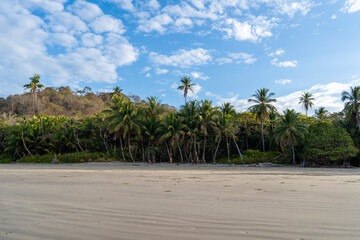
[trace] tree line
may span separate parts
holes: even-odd
[[[314,105],[315,98],[308,92],[303,93],[298,102],[304,107],[306,114],[301,114],[292,109],[286,109],[280,114],[274,105],[276,101],[272,92],[265,88],[258,89],[248,101],[252,104],[247,112],[237,112],[230,103],[224,103],[220,106],[215,106],[209,99],[188,101],[187,97],[195,85],[189,77],[182,77],[178,89],[184,92],[185,103],[178,109],[162,104],[158,97],[152,95],[145,100],[124,95],[120,87],[115,87],[110,94],[93,94],[89,88],[72,95],[81,96],[89,95],[103,98],[103,107],[94,115],[77,117],[61,116],[57,114],[50,116],[42,113],[40,104],[46,104],[38,100],[38,95],[45,91],[40,83],[40,76],[35,74],[24,87],[30,90],[28,96],[32,98],[33,116],[20,116],[4,112],[0,118],[0,162],[21,161],[38,161],[47,155],[47,161],[66,158],[70,161],[94,160],[98,159],[130,161],[132,162],[141,161],[152,163],[160,162],[195,163],[208,163],[247,164],[264,162],[300,164],[304,166],[325,165],[358,165],[358,155],[360,143],[360,130],[359,113],[360,87],[351,87],[350,91],[342,93],[342,100],[345,104],[343,111],[330,114],[320,106],[315,112],[315,116],[308,116],[308,112]],[[71,160],[73,155],[78,157]]]

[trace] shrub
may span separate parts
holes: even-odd
[[[306,166],[325,165],[339,165],[349,163],[351,159],[355,157],[358,151],[354,144],[354,143],[350,136],[345,129],[333,126],[332,124],[324,122],[319,122],[309,126],[309,133],[304,144],[303,150],[301,154],[306,160]]]
[[[106,153],[85,153],[79,152],[77,153],[71,153],[67,154],[59,155],[57,157],[59,163],[76,163],[95,162],[104,162],[113,161],[117,158],[111,155],[107,155]],[[17,160],[17,162],[22,163],[51,163],[53,160],[54,156],[52,155],[34,155],[29,157],[28,157]]]

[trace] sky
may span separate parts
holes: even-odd
[[[313,108],[324,107],[331,112],[342,110],[341,92],[360,83],[360,0],[329,0],[325,1],[301,0],[142,0],[0,0],[0,97],[24,92],[23,85],[29,82],[29,78],[35,73],[41,75],[41,82],[46,86],[69,86],[74,89],[82,89],[86,86],[92,87],[93,91],[108,92],[115,86],[122,88],[125,94],[135,94],[144,99],[148,96],[157,96],[165,103],[178,107],[184,103],[184,98],[177,88],[182,77],[189,76],[197,84],[189,95],[190,99],[211,99],[216,106],[229,101],[240,111],[246,111],[249,106],[248,100],[258,88],[269,88],[275,95],[279,112],[289,107],[304,112],[299,102],[300,95],[305,91],[310,91],[316,99]]]

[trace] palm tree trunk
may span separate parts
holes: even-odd
[[[156,163],[156,157],[155,146],[153,142],[153,148],[152,155],[152,159],[153,163]]]
[[[226,137],[227,152],[228,160],[229,162],[230,160],[230,146],[228,137]]]
[[[165,141],[166,146],[169,157],[169,162],[172,163],[172,158],[171,153],[168,146],[167,142]]]
[[[355,113],[356,115],[356,122],[359,130],[360,132],[360,124],[359,117],[359,113]]]
[[[206,145],[207,139],[205,135],[204,137],[203,152],[202,159],[202,163],[206,163],[206,158],[205,160],[206,155],[205,157],[206,151]]]
[[[263,152],[265,152],[265,145],[264,138],[263,123],[263,119],[261,122],[261,130],[262,140]]]
[[[120,135],[119,141],[120,139],[120,144],[122,152],[123,161],[126,161],[124,153],[124,150],[122,141],[122,137]]]
[[[240,150],[236,141],[234,137],[233,136],[233,140],[237,148],[239,155],[241,159],[242,164],[243,162],[243,158]]]
[[[25,149],[28,153],[28,155],[32,156],[30,155],[32,155],[28,148],[27,148],[24,138],[24,133],[22,130],[22,136],[21,134],[23,145]]]
[[[130,157],[133,163],[134,161],[135,163],[135,161],[132,155],[131,148],[130,140],[130,136],[128,136],[128,146]]]
[[[292,157],[292,164],[295,165],[296,165],[295,153],[294,149],[294,145],[292,144],[291,143]]]
[[[177,145],[180,155],[182,164],[183,162],[184,164],[184,161],[181,149],[177,143]]]
[[[194,140],[194,149],[196,161],[197,165],[199,163],[199,159],[197,150],[196,137],[195,135]]]
[[[213,158],[213,163],[216,163],[216,158],[218,150],[220,145],[221,139],[221,138],[220,136],[215,152]]]

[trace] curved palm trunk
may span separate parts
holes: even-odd
[[[169,157],[169,162],[172,163],[172,155],[170,150],[169,149],[167,142],[165,141],[166,146]]]
[[[204,158],[206,158],[205,153],[206,155],[206,145],[207,139],[205,135],[204,138],[203,150],[202,159],[202,163],[206,163],[206,159]]]
[[[155,149],[155,145],[153,142],[152,147],[153,148],[152,155],[152,162],[155,163],[156,163],[156,154]]]
[[[131,148],[130,139],[130,135],[128,138],[128,145],[130,157],[133,163],[134,161],[135,163],[135,161],[132,155]]]
[[[238,146],[238,145],[234,137],[233,136],[233,140],[237,148],[242,164],[243,162],[243,158],[239,147]]]
[[[199,163],[199,159],[197,150],[196,135],[194,137],[194,148],[196,161],[197,165]]]
[[[184,163],[183,154],[182,156],[182,151],[179,145],[177,144],[178,149],[180,154],[181,162]]]
[[[216,163],[216,158],[218,150],[220,145],[221,139],[221,138],[220,136],[215,152],[213,158],[213,163]]]
[[[123,160],[126,161],[125,155],[124,154],[124,150],[122,140],[122,139],[121,135],[119,139],[120,143],[120,148],[121,146]]]

